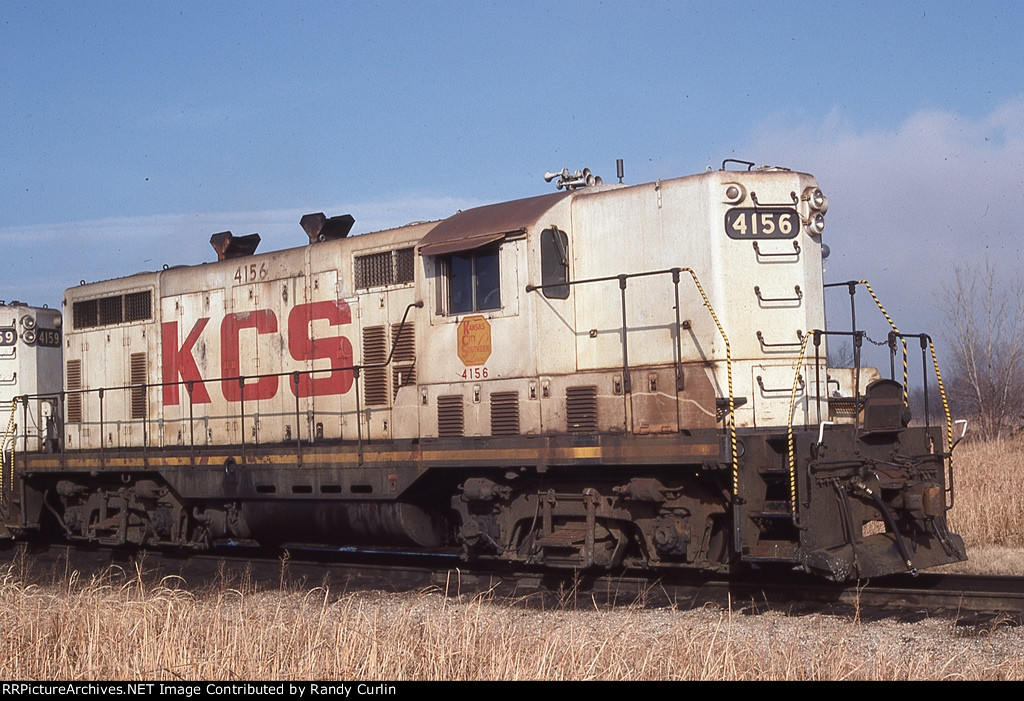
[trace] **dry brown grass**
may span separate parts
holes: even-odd
[[[955,504],[949,518],[951,529],[962,534],[969,548],[995,546],[1024,549],[1024,439],[1016,438],[998,441],[965,443],[956,449],[954,467]]]
[[[0,575],[0,678],[32,680],[427,680],[561,680],[998,679],[1024,680],[1024,631],[1014,627],[962,628],[947,620],[861,622],[858,618],[820,615],[789,617],[777,612],[747,616],[734,609],[687,610],[630,608],[603,610],[577,602],[571,607],[541,611],[479,597],[469,599],[432,593],[333,592],[323,589],[259,591],[246,584],[218,585],[199,592],[172,579],[152,585],[142,576],[114,576],[83,582],[73,575],[47,587],[29,584],[12,569]],[[967,570],[1024,574],[1020,545],[1024,524],[1024,496],[1017,486],[1024,474],[1024,442],[963,445],[957,452],[957,502],[951,525],[964,536],[973,559]]]
[[[687,610],[629,608],[537,611],[481,597],[463,599],[434,593],[390,594],[367,592],[334,595],[325,589],[262,592],[220,588],[199,595],[177,588],[173,580],[149,589],[140,579],[76,582],[45,588],[25,585],[9,574],[0,581],[0,676],[6,679],[100,680],[473,680],[962,679],[1024,679],[1024,663],[1019,654],[1024,637],[1017,629],[996,627],[965,637],[948,621],[862,623],[856,619],[822,615],[791,617],[778,613],[745,615],[722,609]]]

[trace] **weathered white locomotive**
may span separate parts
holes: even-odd
[[[0,302],[0,410],[4,421],[0,431],[0,513],[9,513],[12,495],[17,484],[13,467],[17,449],[31,446],[32,450],[55,449],[59,438],[57,405],[62,391],[62,355],[61,312],[52,309],[33,307],[18,301]],[[0,536],[5,532],[0,522]]]
[[[353,217],[303,216],[308,246],[255,255],[256,236],[214,235],[219,262],[157,271],[68,289],[65,295],[65,388],[25,388],[24,393],[52,407],[53,441],[42,430],[18,435],[22,446],[5,481],[4,522],[10,536],[199,549],[225,541],[458,551],[468,558],[567,568],[725,569],[758,563],[800,568],[835,579],[873,576],[965,559],[962,540],[945,528],[951,498],[948,427],[908,425],[907,380],[883,379],[872,369],[827,366],[821,241],[827,202],[813,176],[776,168],[719,171],[640,185],[604,184],[587,173],[561,172],[556,193],[462,211],[444,220],[349,237]]]

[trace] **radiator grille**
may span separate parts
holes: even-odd
[[[387,342],[385,326],[372,326],[363,329],[362,348],[363,365],[378,365],[387,360]],[[365,403],[369,406],[379,406],[388,404],[387,367],[368,367],[363,370],[365,397]]]
[[[73,307],[73,324],[76,329],[93,327],[98,325],[98,301],[94,299],[92,300],[74,302]]]
[[[408,283],[414,281],[414,249],[410,247],[401,249],[363,255],[355,257],[355,285],[357,289],[364,289]]]
[[[491,435],[518,435],[520,431],[519,398],[518,392],[512,391],[497,392],[490,395],[491,404],[490,409]]]
[[[72,321],[75,329],[80,329],[138,321],[148,320],[152,318],[152,291],[145,291],[121,295],[115,295],[97,299],[74,302],[72,308]]]
[[[463,399],[461,395],[438,396],[437,402],[438,422],[438,437],[460,437],[465,435]]]
[[[66,407],[67,415],[66,420],[70,423],[80,423],[83,419],[83,409],[82,394],[76,391],[82,389],[82,375],[81,360],[76,359],[74,360],[68,360],[66,364],[67,386],[68,395],[67,393]]]
[[[596,433],[598,428],[597,421],[597,386],[579,386],[566,388],[566,407],[567,429],[569,433]]]
[[[414,248],[410,247],[409,248],[399,249],[394,252],[395,283],[405,283],[414,281],[414,265],[415,261]]]
[[[390,252],[382,252],[355,257],[355,284],[357,289],[366,289],[372,287],[385,286],[391,284],[393,280],[392,258]]]
[[[130,354],[130,383],[132,387],[130,391],[131,419],[145,419],[147,415],[147,391],[144,386],[147,380],[147,364],[146,353],[142,352]]]
[[[99,324],[104,325],[121,323],[123,320],[123,296],[120,295],[116,296],[103,298],[99,300]]]
[[[124,319],[126,322],[146,320],[152,317],[151,291],[137,292],[124,295]]]

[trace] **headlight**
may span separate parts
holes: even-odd
[[[25,329],[33,329],[36,324],[34,317],[27,315],[23,315],[20,320],[22,325]]]
[[[22,338],[25,343],[30,345],[35,343],[36,339],[36,332],[32,329],[25,329],[22,333]]]
[[[828,208],[828,199],[818,187],[810,187],[805,190],[803,199],[807,201],[812,211],[816,211],[822,214],[826,213]]]
[[[821,235],[825,228],[825,219],[823,214],[819,213],[812,216],[806,223],[812,235]]]

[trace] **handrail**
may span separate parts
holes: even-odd
[[[797,497],[795,445],[793,429],[793,420],[798,382],[802,382],[801,373],[808,340],[813,339],[815,348],[817,414],[821,421],[821,402],[820,378],[817,374],[820,363],[819,348],[823,336],[852,336],[854,341],[854,402],[860,402],[860,350],[864,331],[841,332],[813,329],[804,336],[796,366],[788,412],[787,435],[791,509],[795,523],[797,517],[796,506]],[[945,493],[950,497],[946,509],[952,509],[955,498],[953,476],[953,425],[947,396],[941,374],[933,341],[928,334],[905,334],[895,331],[890,334],[890,348],[895,351],[895,338],[899,337],[906,349],[906,338],[918,338],[921,346],[925,412],[925,428],[930,428],[927,388],[928,384],[927,367],[925,360],[925,350],[930,349],[932,364],[939,390],[946,424],[946,435],[949,451],[943,456],[948,458]],[[859,429],[859,411],[854,411],[853,431]],[[904,396],[907,397],[906,361],[904,361]]]
[[[753,289],[758,301],[764,303],[799,303],[803,297],[803,293],[799,285],[794,285],[794,292],[795,296],[791,297],[768,297],[763,295],[760,286],[755,285]]]
[[[296,396],[296,418],[299,411],[298,385],[300,377],[347,371],[352,371],[356,388],[357,404],[359,395],[358,380],[361,370],[388,367],[394,358],[395,349],[406,327],[410,310],[424,307],[422,300],[407,305],[391,344],[387,358],[382,362],[257,374],[205,378],[200,380],[179,380],[171,382],[137,383],[119,386],[65,390],[60,393],[60,424],[64,424],[64,408],[66,397],[72,395],[85,396],[95,394],[99,400],[100,451],[101,465],[105,465],[104,408],[104,396],[109,393],[138,391],[142,390],[148,394],[150,390],[168,387],[185,388],[189,398],[189,435],[190,465],[195,466],[196,448],[194,426],[195,422],[193,394],[196,384],[238,382],[241,390],[240,415],[240,443],[242,464],[245,462],[244,410],[245,388],[247,381],[255,379],[290,377],[292,381]],[[35,399],[54,399],[54,394],[25,394],[14,398],[13,408],[20,402],[27,408],[28,401]],[[301,432],[297,421],[296,432],[299,463],[301,465]],[[359,462],[362,463],[362,439],[361,424],[357,421],[358,430]],[[129,423],[142,422],[144,427],[153,419],[147,415],[145,418],[122,421],[118,423]],[[144,449],[148,449],[148,433],[143,429]],[[309,427],[309,441],[313,442],[313,429]],[[61,434],[61,445],[65,438]]]
[[[760,250],[757,240],[752,242],[753,249],[755,253],[756,258],[794,258],[794,262],[800,257],[801,249],[798,240],[793,240],[792,244],[794,251],[792,252],[786,251],[770,253],[765,253]]]
[[[925,424],[926,428],[930,427],[928,393],[926,349],[930,351],[933,368],[939,390],[946,426],[946,437],[949,448],[948,457],[948,487],[946,491],[949,495],[949,504],[946,509],[952,508],[954,499],[953,480],[953,449],[955,445],[953,438],[953,424],[948,399],[941,374],[933,340],[930,335],[922,333],[918,334],[906,334],[894,332],[889,336],[901,338],[904,350],[904,364],[906,368],[906,338],[918,338],[921,350],[923,381],[923,396],[925,412]]]
[[[954,498],[952,485],[953,451],[953,424],[947,396],[939,367],[933,341],[927,334],[902,334],[897,327],[867,280],[860,279],[825,284],[824,288],[847,286],[849,292],[851,315],[851,329],[856,329],[856,306],[855,302],[856,288],[859,284],[866,289],[877,307],[891,328],[890,343],[891,376],[895,376],[895,349],[894,338],[899,337],[901,341],[903,357],[903,374],[904,404],[909,406],[908,377],[908,353],[906,337],[919,337],[922,345],[922,357],[924,356],[925,342],[930,349],[932,363],[940,392],[946,426],[946,437],[949,448],[948,461],[950,508]],[[926,405],[925,409],[927,422],[928,411],[927,402],[927,380],[924,384]]]
[[[9,514],[9,499],[8,490],[13,489],[14,479],[13,475],[16,445],[16,412],[19,400],[15,398],[11,402],[10,416],[0,444],[0,510],[6,518]],[[8,444],[10,444],[10,457],[7,456]]]
[[[797,508],[797,484],[794,435],[793,426],[793,416],[796,402],[797,388],[806,349],[807,341],[812,337],[817,337],[817,330],[813,330],[801,337],[800,349],[790,396],[790,403],[787,412],[787,434],[790,498],[791,517],[795,525],[799,528]],[[820,394],[820,386],[816,389],[816,393]]]
[[[624,393],[631,393],[629,372],[625,291],[628,279],[670,274],[675,288],[676,330],[676,361],[677,387],[681,387],[682,373],[682,343],[680,330],[678,286],[683,272],[689,275],[702,299],[724,342],[726,357],[729,411],[728,422],[733,483],[733,496],[738,495],[739,481],[738,451],[736,429],[731,348],[728,337],[695,271],[688,267],[675,267],[668,269],[574,280],[538,285],[528,284],[524,290],[530,292],[551,288],[615,281],[619,283],[622,312],[622,327],[621,331],[623,362]]]
[[[881,303],[868,281],[862,279],[842,282],[825,284],[824,288],[846,286],[849,292],[851,307],[851,330],[856,329],[856,318],[855,297],[857,285],[861,285],[866,289],[893,332],[899,336],[900,332],[889,314]],[[903,398],[905,406],[909,404],[908,383],[907,346],[904,338],[903,343]],[[895,374],[894,365],[892,374]]]

